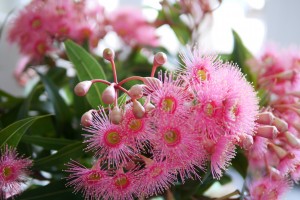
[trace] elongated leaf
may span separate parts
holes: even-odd
[[[0,109],[7,109],[11,108],[15,106],[23,100],[20,98],[15,97],[9,94],[2,90],[0,90]]]
[[[50,100],[53,104],[56,117],[58,121],[58,122],[62,123],[70,121],[71,115],[70,111],[62,97],[60,95],[58,91],[58,89],[54,84],[52,80],[46,76],[42,75],[43,74],[38,73],[43,83],[48,94],[48,96]]]
[[[248,161],[243,152],[240,148],[237,150],[237,154],[236,156],[232,161],[232,167],[236,169],[240,175],[244,178],[247,176],[248,162]]]
[[[32,144],[34,144],[45,148],[46,149],[50,149],[57,150],[73,143],[75,142],[72,140],[65,139],[59,138],[53,138],[36,136],[32,136],[24,135],[21,141],[25,143]]]
[[[253,83],[253,84],[256,88],[257,82],[257,78],[255,74],[251,72],[249,65],[247,63],[253,56],[247,48],[246,48],[238,34],[233,30],[234,42],[234,48],[231,57],[231,61],[238,64],[238,65],[241,69],[241,71],[245,74],[248,81]]]
[[[37,86],[36,84],[36,88],[35,86],[27,97],[22,103],[22,104],[18,113],[18,119],[21,119],[28,116],[28,113],[30,109],[31,103],[32,100],[35,94],[38,93],[42,92],[43,88],[42,85],[38,84]]]
[[[65,163],[71,159],[72,157],[73,159],[79,157],[83,154],[83,148],[86,146],[80,142],[74,142],[74,143],[64,147],[65,148],[62,148],[56,153],[50,156],[45,157],[36,161],[34,167],[38,169],[40,169],[47,170],[52,168],[50,167],[58,166]]]
[[[6,144],[14,146],[17,146],[20,140],[25,133],[32,124],[37,120],[45,117],[49,117],[51,115],[44,115],[42,116],[31,117],[21,120],[20,120],[12,124],[5,128],[0,131],[0,148],[1,148]]]
[[[80,81],[90,80],[95,79],[102,79],[106,80],[106,77],[104,72],[102,68],[99,63],[95,60],[95,58],[88,53],[88,52],[78,45],[70,40],[67,40],[65,43],[66,51],[68,56],[70,60],[73,64],[77,72],[77,75]],[[103,105],[103,103],[101,99],[101,95],[106,86],[102,84],[93,84],[88,93],[86,97],[88,101],[93,108],[97,108],[99,105]]]
[[[83,198],[80,194],[76,195],[73,193],[72,194],[73,188],[66,188],[65,183],[66,185],[66,183],[63,179],[62,181],[54,182],[42,187],[39,187],[35,189],[29,190],[26,191],[19,196],[14,199],[19,200],[68,200],[70,199],[75,200],[79,200],[83,199]]]

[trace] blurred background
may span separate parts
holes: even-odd
[[[293,46],[300,46],[300,31],[298,19],[300,18],[300,1],[294,0],[223,0],[221,5],[212,15],[208,20],[212,23],[212,26],[202,31],[201,39],[198,42],[202,47],[211,52],[222,53],[227,53],[231,52],[233,46],[232,29],[236,30],[242,39],[244,43],[254,55],[258,55],[266,43],[270,43],[274,42],[283,47]],[[12,74],[20,56],[16,45],[12,45],[7,42],[6,28],[4,24],[9,13],[14,12],[12,15],[29,2],[28,0],[0,0],[0,24],[3,29],[0,40],[0,89],[8,92],[14,95],[22,96],[24,91],[17,83]],[[98,0],[108,10],[112,10],[119,6],[145,6],[144,13],[150,21],[155,18],[157,14],[154,10],[146,7],[160,8],[159,0],[110,0],[108,4],[106,0]],[[162,27],[156,31],[160,38],[160,42],[170,50],[179,48],[179,44],[171,30],[166,27]],[[242,186],[242,179],[236,174],[232,172],[234,183],[227,186],[229,190],[240,189]],[[295,187],[285,198],[291,200],[299,199],[300,191]],[[112,46],[119,46],[115,41],[113,36],[109,36],[106,43]]]

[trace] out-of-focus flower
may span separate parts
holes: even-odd
[[[144,45],[153,46],[153,47],[158,46],[158,39],[155,33],[155,27],[148,23],[146,19],[140,9],[128,7],[126,8],[120,8],[109,14],[109,20],[112,27],[115,32],[122,38],[124,42],[132,46],[140,45]]]

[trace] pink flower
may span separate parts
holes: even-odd
[[[112,13],[110,13],[110,22],[114,31],[124,40],[124,42],[128,44],[133,46],[138,45],[145,45],[154,46],[154,47],[158,45],[158,41],[156,36],[155,33],[155,28],[148,23],[142,13],[140,9],[132,8],[129,7],[125,8],[121,8],[117,10]]]
[[[225,63],[218,71],[218,75],[221,75],[216,77],[221,80],[223,76],[224,77],[221,82],[227,85],[227,92],[225,98],[223,99],[224,125],[226,129],[226,133],[233,135],[239,134],[246,134],[253,135],[256,125],[255,121],[257,117],[258,113],[258,99],[255,92],[253,87],[245,78],[245,77],[237,67],[229,63]]]
[[[79,163],[75,161],[72,161],[66,165],[69,168],[65,171],[72,174],[70,174],[67,178],[69,182],[65,185],[74,187],[74,192],[76,193],[80,191],[82,191],[86,199],[97,199],[101,197],[105,192],[109,178],[109,177],[106,171],[102,169],[101,163],[100,162],[96,162],[93,167],[89,169]]]
[[[212,140],[208,139],[204,141],[203,142],[204,146],[210,157],[211,169],[211,173],[212,171],[213,178],[220,179],[220,176],[221,178],[223,172],[222,171],[226,169],[230,164],[232,159],[234,158],[236,153],[235,150],[235,146],[233,142],[233,137],[226,137],[224,136],[219,138],[216,142]]]
[[[256,180],[251,184],[249,188],[250,198],[252,200],[267,200],[265,199],[272,200],[280,200],[282,196],[285,192],[289,190],[290,186],[290,184],[287,180],[283,179],[273,179],[269,177],[263,177],[263,178]]]
[[[149,85],[146,90],[145,93],[150,96],[150,101],[154,104],[155,108],[152,112],[154,118],[158,119],[159,116],[172,115],[182,118],[186,117],[188,115],[189,111],[188,105],[191,101],[191,94],[186,88],[182,87],[183,81],[180,79],[173,80],[173,76],[170,72],[170,74],[165,73],[163,76],[160,72],[159,78],[162,82],[161,87],[156,87],[158,86],[154,84]]]
[[[164,190],[166,190],[177,181],[176,174],[174,170],[172,172],[172,170],[166,161],[160,161],[152,160],[148,158],[144,158],[144,159],[146,163],[145,169],[142,170],[141,176],[140,183],[139,182],[141,193],[147,194],[146,195],[146,197],[155,195],[163,193]]]
[[[124,199],[129,200],[133,200],[135,196],[139,196],[140,192],[138,189],[139,185],[138,186],[139,180],[139,173],[132,170],[125,172],[121,169],[117,170],[115,174],[111,177],[110,178],[107,184],[105,195],[103,195],[104,200],[105,199],[109,199],[122,200]],[[98,188],[98,190],[103,190],[103,188]]]
[[[19,194],[21,191],[21,185],[27,181],[26,175],[29,173],[28,168],[32,166],[32,162],[31,160],[18,155],[18,154],[14,148],[9,148],[7,145],[4,150],[1,151],[0,162],[0,198],[4,198]]]
[[[218,56],[204,56],[200,50],[199,47],[198,47],[192,50],[188,49],[182,52],[180,56],[184,64],[184,67],[183,72],[188,83],[195,84],[204,83],[210,80],[214,75],[215,71],[219,69],[222,65],[221,59],[220,61],[217,57]]]
[[[93,120],[90,122],[91,126],[83,129],[90,133],[84,135],[85,139],[84,143],[88,143],[87,150],[95,151],[96,155],[103,157],[107,157],[108,163],[114,165],[118,165],[126,160],[131,156],[134,155],[132,149],[126,145],[126,134],[120,125],[112,124],[105,112],[104,109],[101,109],[97,112],[93,113]]]

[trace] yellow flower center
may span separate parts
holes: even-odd
[[[176,102],[174,98],[172,97],[165,97],[162,101],[161,105],[163,110],[166,112],[173,113],[174,113],[174,112],[176,108]]]
[[[140,130],[142,127],[142,120],[140,119],[136,119],[132,118],[129,122],[128,124],[128,128],[135,132]]]
[[[158,176],[162,173],[162,169],[158,166],[156,166],[152,168],[150,172],[150,176],[153,178],[157,177]]]
[[[199,80],[204,81],[207,79],[207,74],[205,70],[201,69],[200,68],[197,72],[197,76]]]
[[[107,132],[105,136],[105,140],[108,145],[111,146],[117,146],[121,141],[121,137],[119,133],[115,131],[110,131],[112,132]]]
[[[95,182],[99,181],[102,177],[101,173],[97,172],[98,171],[94,171],[89,174],[87,180],[88,178],[88,182]]]
[[[212,103],[208,103],[205,107],[204,112],[205,110],[205,113],[208,117],[212,117],[215,111],[215,109]]]
[[[33,29],[37,29],[41,27],[42,23],[40,19],[34,19],[31,23],[31,25]]]
[[[163,136],[163,138],[165,142],[168,146],[175,146],[180,140],[180,133],[174,130],[169,130],[165,132]]]
[[[44,42],[39,42],[36,47],[37,52],[40,54],[44,54],[46,51],[46,46]]]
[[[4,180],[8,180],[13,174],[13,170],[12,167],[8,166],[5,166],[2,170],[2,175],[4,179]]]
[[[114,181],[115,186],[120,189],[125,188],[129,185],[129,181],[127,177],[123,174],[118,176],[117,176]]]

